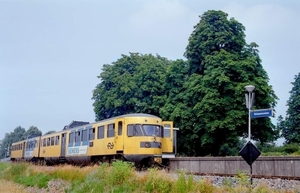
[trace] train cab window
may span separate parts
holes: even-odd
[[[55,145],[54,144],[54,137],[51,137],[51,146]]]
[[[155,135],[156,136],[162,137],[162,127],[157,125],[143,125],[143,131],[145,132],[146,136],[151,136]]]
[[[110,137],[114,137],[115,132],[114,134],[115,130],[115,124],[109,124],[108,126],[107,135],[108,139]]]
[[[143,136],[142,127],[141,125],[135,125],[131,124],[127,126],[127,135],[130,136]]]
[[[89,140],[94,140],[95,136],[95,128],[90,128],[89,131]]]
[[[87,130],[83,130],[82,133],[82,141],[87,141]]]
[[[104,126],[99,126],[98,129],[98,134],[97,138],[99,139],[103,139],[104,137]]]
[[[122,135],[122,129],[123,123],[124,122],[120,121],[118,123],[118,135]]]
[[[55,143],[55,145],[59,145],[59,136],[56,136]]]

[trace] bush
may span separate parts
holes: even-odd
[[[194,184],[193,176],[191,175],[189,175],[187,179],[184,171],[179,171],[178,177],[177,181],[175,181],[172,188],[173,192],[177,193],[194,192],[196,188]]]
[[[148,192],[166,193],[170,192],[171,190],[172,184],[170,180],[163,175],[158,173],[157,169],[156,168],[152,168],[151,170],[150,168],[148,175],[146,175],[144,184],[145,188],[144,189]]]
[[[15,164],[11,164],[11,165],[8,169],[3,172],[3,178],[7,180],[13,180],[13,181],[20,176],[24,176],[24,174],[28,167],[28,164],[24,163],[13,163]]]
[[[299,145],[294,143],[292,144],[285,144],[283,147],[283,151],[287,153],[288,154],[292,154],[300,150]]]
[[[109,166],[107,163],[101,164],[97,170],[87,175],[86,179],[81,183],[74,182],[71,187],[67,192],[77,193],[94,192],[112,192],[116,193],[121,192],[119,193],[126,192],[133,192],[138,187],[138,183],[134,177],[134,169],[132,164],[127,162],[117,161],[112,163],[112,166]]]

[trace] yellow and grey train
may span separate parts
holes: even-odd
[[[136,166],[155,164],[167,164],[169,158],[175,157],[176,151],[176,135],[178,129],[173,127],[173,122],[169,121],[162,121],[162,119],[156,116],[148,114],[127,114],[89,124],[82,125],[46,135],[34,137],[29,139],[13,143],[11,149],[11,161],[21,161],[44,162],[48,165],[52,165],[61,163],[78,164],[85,165],[90,163],[105,162],[110,162],[114,160],[124,160],[134,162]]]

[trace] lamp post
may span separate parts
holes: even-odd
[[[249,111],[248,116],[248,141],[252,140],[251,139],[251,116],[250,112],[251,114],[251,109],[253,105],[254,99],[255,94],[252,91],[254,90],[255,86],[251,85],[247,85],[246,87],[245,85],[245,88],[248,92],[248,94],[245,94],[246,102],[246,107],[247,107]]]

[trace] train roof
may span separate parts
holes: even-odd
[[[74,119],[71,123],[65,126],[64,126],[63,130],[65,130],[73,128],[80,126],[91,124],[89,122],[79,121],[74,121]]]
[[[133,113],[129,114],[126,114],[122,115],[109,118],[97,121],[98,122],[94,122],[96,123],[104,121],[106,121],[118,118],[129,117],[146,117],[157,118],[161,118],[159,117],[154,115],[142,113]]]

